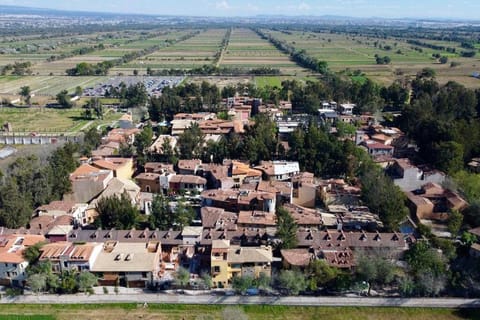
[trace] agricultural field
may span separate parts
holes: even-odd
[[[19,98],[18,93],[22,86],[29,86],[35,97],[31,98],[33,103],[42,96],[53,97],[64,89],[72,93],[77,86],[84,88],[106,80],[109,77],[101,76],[89,76],[83,77],[61,76],[0,76],[0,97],[12,100]]]
[[[452,80],[459,82],[468,87],[480,87],[480,81],[471,77],[471,73],[478,70],[480,66],[478,57],[472,58],[463,58],[458,55],[439,50],[435,50],[407,43],[406,39],[384,38],[378,38],[336,33],[323,33],[292,31],[285,32],[269,30],[263,30],[278,39],[283,40],[298,49],[304,49],[308,54],[326,62],[333,71],[350,71],[361,70],[365,75],[373,80],[383,84],[389,84],[395,80],[407,77],[415,76],[417,72],[426,67],[436,69],[438,81],[442,83]],[[462,51],[458,43],[446,41],[425,41],[421,39],[420,41],[457,48],[457,52]],[[388,56],[392,59],[390,64],[377,65],[375,57],[377,53],[380,57]],[[449,57],[448,64],[440,64],[431,54],[438,54]],[[451,61],[458,62],[458,66],[453,67],[449,66]]]
[[[154,319],[185,320],[208,319],[215,320],[225,319],[222,315],[225,309],[233,307],[213,305],[184,305],[150,304],[145,309],[141,304],[125,304],[65,305],[2,305],[0,312],[0,319],[59,319],[95,319],[108,320],[137,319]],[[431,309],[413,308],[373,308],[339,307],[290,307],[282,306],[250,305],[248,306],[240,306],[240,312],[244,312],[251,320],[273,320],[294,319],[298,320],[319,319],[345,320],[350,319],[367,320],[405,320],[409,319],[432,320],[442,320],[479,319],[479,315],[473,310]]]
[[[250,29],[234,28],[232,31],[227,49],[220,62],[220,67],[245,68],[254,68],[267,67],[280,69],[283,74],[292,75],[303,74],[308,72],[297,65],[285,54],[276,49],[272,44],[258,36],[255,32]]]
[[[136,69],[141,73],[145,72],[147,67],[155,70],[168,69],[191,69],[205,65],[210,65],[215,62],[215,57],[221,48],[221,43],[228,29],[208,29],[184,41],[181,41],[172,45],[161,49],[149,55],[142,57],[122,66],[113,69],[112,73],[124,71],[125,75],[129,73],[128,71]],[[175,33],[168,35],[168,39],[177,39],[193,30],[186,30],[181,32]]]
[[[19,38],[11,38],[0,40],[0,67],[17,62],[23,62],[30,61],[34,66],[32,67],[34,74],[41,71],[35,68],[36,65],[46,63],[48,58],[55,56],[59,56],[64,54],[69,55],[76,49],[93,47],[101,43],[108,45],[108,41],[115,39],[116,42],[129,40],[128,34],[124,32],[112,33],[103,33],[99,32],[90,34],[52,37],[47,38],[42,36],[27,38],[23,37]]]
[[[136,33],[120,34],[115,38],[99,41],[95,44],[104,44],[105,50],[97,50],[83,55],[79,55],[57,61],[37,63],[33,68],[34,73],[40,75],[64,75],[66,70],[74,67],[79,63],[84,62],[93,64],[120,58],[130,52],[139,51],[157,45],[163,45],[168,39],[173,39],[188,32],[178,32],[174,30],[159,31],[157,30],[144,35]],[[113,75],[119,72],[112,72]]]

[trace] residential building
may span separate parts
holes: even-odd
[[[259,211],[254,210],[252,211],[240,211],[238,215],[237,225],[240,228],[256,229],[260,228],[264,229],[268,228],[272,228],[276,229],[277,221],[276,214],[271,212]]]
[[[289,212],[289,213],[295,221],[299,228],[304,228],[320,230],[323,226],[323,222],[322,213],[316,209],[312,209],[299,206],[292,204],[283,204],[283,208]]]
[[[35,216],[48,216],[57,217],[65,215],[72,217],[74,224],[82,226],[86,225],[86,216],[85,212],[88,206],[87,204],[83,203],[76,203],[72,201],[53,201],[46,205],[43,205],[35,209]]]
[[[206,187],[207,180],[202,177],[192,175],[188,175],[178,174],[179,175],[174,175],[170,177],[169,184],[170,190],[177,192],[181,190],[198,193],[202,192]]]
[[[248,190],[206,190],[201,193],[202,203],[205,206],[209,206],[222,208],[228,211],[237,212],[241,210],[258,210],[271,212],[275,212],[276,200],[276,194],[269,192],[263,192]]]
[[[323,231],[311,230],[299,230],[297,233],[298,248],[310,248],[317,251],[334,249],[338,250],[341,249],[350,248],[354,252],[360,250],[364,254],[383,254],[388,257],[399,259],[409,247],[409,243],[414,240],[410,237],[405,238],[402,234],[393,233],[365,232],[345,232],[342,230],[327,230]]]
[[[318,192],[318,186],[314,182],[314,177],[313,173],[303,172],[299,174],[292,177],[292,192],[291,203],[301,206],[311,208],[315,207]]]
[[[339,112],[343,115],[352,115],[353,113],[353,109],[357,106],[354,104],[349,103],[339,104]]]
[[[139,187],[142,192],[155,193],[161,193],[162,189],[160,185],[160,174],[154,173],[144,172],[146,173],[141,173],[135,177],[135,180]]]
[[[132,178],[134,171],[133,158],[124,158],[104,157],[106,158],[94,160],[92,164],[95,167],[106,170],[112,170],[115,177],[119,178],[128,179]]]
[[[26,270],[29,263],[23,256],[23,252],[29,247],[46,240],[43,235],[19,234],[12,234],[8,235],[0,235],[0,285],[13,286],[23,286],[27,276]]]
[[[159,277],[160,268],[161,250],[160,240],[151,240],[146,243],[124,242],[114,241],[110,240],[103,243],[102,249],[91,267],[90,265],[90,271],[100,276],[99,285],[120,285],[130,287],[144,288],[149,284],[153,284]]]
[[[401,159],[395,159],[393,164],[387,168],[386,172],[393,180],[395,185],[399,186],[403,191],[412,191],[420,189],[423,184],[430,183],[435,183],[441,185],[445,182],[446,176],[443,172],[436,170],[423,170],[419,167],[412,164],[409,159],[403,158]]]
[[[72,184],[72,192],[64,196],[64,200],[68,201],[72,201],[80,203],[87,203],[104,191],[107,186],[113,178],[113,171],[100,169],[87,164],[81,164],[70,176],[70,180]]]
[[[376,142],[372,140],[366,140],[368,141],[364,141],[362,145],[365,147],[369,155],[373,157],[386,156],[392,157],[394,152],[394,147],[390,145],[386,145],[381,143]]]
[[[184,175],[196,175],[198,168],[202,163],[203,162],[199,159],[193,159],[189,160],[179,160],[178,164],[177,165],[178,169],[178,173]]]
[[[278,161],[262,161],[259,166],[253,167],[256,169],[262,171],[264,180],[277,180],[282,181],[291,179],[291,177],[299,173],[300,171],[298,162]]]
[[[73,243],[64,241],[66,242],[57,242],[44,245],[41,249],[40,261],[49,261],[52,265],[52,271],[54,272],[59,273],[65,270],[89,271],[94,262],[102,249],[102,244],[96,243]]]
[[[235,188],[239,188],[241,185],[251,183],[257,183],[261,181],[262,171],[251,168],[248,164],[238,161],[233,160],[232,163],[232,177]]]
[[[406,192],[408,201],[407,204],[413,215],[417,217],[420,220],[428,220],[447,221],[452,210],[458,210],[460,211],[466,208],[468,204],[460,195],[450,190],[446,189],[435,183],[428,183],[423,185],[421,189],[415,192]]]
[[[202,226],[204,230],[227,230],[232,231],[237,230],[237,224],[238,216],[236,213],[227,211],[221,208],[218,208],[205,206],[201,208],[201,212]]]
[[[149,148],[150,151],[154,153],[160,154],[164,154],[164,147],[169,147],[172,151],[175,150],[178,141],[177,137],[168,135],[159,135],[158,137]]]
[[[272,248],[268,246],[252,247],[243,247],[235,245],[231,245],[229,240],[213,240],[211,254],[211,268],[212,280],[215,287],[223,288],[229,286],[233,278],[247,276],[254,278],[258,278],[262,274],[271,277],[271,264],[273,260]]]

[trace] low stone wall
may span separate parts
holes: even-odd
[[[0,135],[0,144],[11,145],[33,145],[52,144],[68,142],[78,143],[82,142],[82,136],[75,136],[53,135],[42,135],[38,136],[24,135],[14,135],[10,134],[6,135]]]

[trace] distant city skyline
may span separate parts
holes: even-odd
[[[480,1],[476,0],[380,0],[302,0],[298,1],[286,0],[165,0],[158,1],[152,0],[67,0],[0,0],[0,4],[63,10],[145,14],[160,15],[205,16],[227,17],[232,16],[278,15],[299,16],[309,15],[313,16],[332,15],[358,17],[411,18],[440,18],[463,19],[480,19]]]

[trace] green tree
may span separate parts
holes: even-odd
[[[82,96],[83,92],[83,88],[82,90],[81,86],[77,86],[75,89],[75,93],[74,91],[75,96],[80,96],[78,97]]]
[[[276,236],[281,240],[281,248],[286,249],[295,248],[298,241],[296,235],[298,227],[295,221],[288,211],[282,207],[278,208],[276,213],[277,217],[277,232]]]
[[[0,189],[0,225],[10,228],[19,228],[25,226],[28,222],[30,220],[33,209],[29,196],[19,191],[19,187],[16,178],[9,178]]]
[[[435,276],[443,276],[446,272],[446,265],[444,260],[442,256],[435,249],[431,248],[429,244],[423,241],[419,241],[412,245],[405,255],[405,259],[409,265],[410,268],[414,276],[417,277],[423,273],[430,273]]]
[[[442,64],[446,64],[448,61],[448,57],[446,56],[442,56],[441,58],[440,56],[439,62]]]
[[[137,164],[142,165],[147,161],[147,157],[148,149],[151,146],[153,137],[153,130],[151,126],[145,126],[142,131],[135,136],[134,146],[135,146],[137,157]]]
[[[254,279],[250,276],[234,276],[232,280],[232,288],[237,292],[241,294],[245,293],[247,289],[253,287],[254,283]]]
[[[307,287],[307,282],[304,274],[297,270],[281,270],[278,276],[278,282],[281,287],[286,289],[292,295],[298,295],[302,291],[304,291]]]
[[[360,280],[368,282],[369,286],[368,291],[368,295],[370,295],[370,291],[374,284],[383,285],[391,283],[393,281],[395,268],[393,264],[389,261],[381,257],[377,256],[374,257],[370,256],[361,256],[357,263],[356,269],[356,273]]]
[[[381,169],[372,164],[367,164],[362,169],[362,173],[360,177],[362,188],[361,195],[363,200],[373,213],[378,214],[384,225],[389,230],[397,230],[399,225],[408,215],[408,210],[405,205],[405,196],[401,190],[396,186],[393,183],[391,179],[385,176]]]
[[[129,196],[126,191],[119,196],[115,195],[108,197],[104,197],[99,200],[96,205],[96,209],[99,215],[96,222],[99,226],[105,229],[109,229],[113,228],[120,229],[130,229],[136,226],[138,220],[139,214],[138,210],[135,205],[133,205]]]
[[[330,266],[323,260],[318,260],[311,261],[307,268],[307,272],[310,277],[310,290],[315,290],[319,287],[322,287],[329,284],[337,278],[340,273],[339,269]]]
[[[192,221],[195,217],[195,213],[192,207],[188,205],[183,201],[178,201],[176,205],[173,213],[174,217],[174,219],[172,227],[176,230],[181,230],[186,226],[190,225]]]
[[[59,93],[58,93],[56,97],[58,104],[64,108],[71,108],[73,107],[73,103],[71,102],[70,97],[67,90],[63,90]]]
[[[190,272],[186,269],[183,267],[179,267],[177,271],[175,272],[174,279],[176,285],[182,288],[184,288],[188,285],[190,278]]]
[[[27,282],[29,286],[33,292],[37,293],[45,291],[47,285],[46,280],[46,276],[43,274],[32,274],[27,278]]]
[[[41,254],[41,252],[40,250],[45,243],[41,242],[40,242],[26,248],[23,252],[23,257],[30,263],[28,264],[33,264],[37,262]]]
[[[168,203],[168,199],[162,194],[156,194],[153,199],[151,207],[151,213],[148,219],[149,219],[150,227],[153,229],[158,228],[161,230],[168,230],[174,223],[173,219],[173,215],[171,211],[170,207]]]
[[[197,123],[193,123],[190,128],[188,128],[179,136],[177,145],[178,147],[178,152],[181,159],[187,159],[200,158],[203,152],[204,139],[204,135],[200,129]]]
[[[456,237],[458,234],[462,225],[463,221],[463,215],[457,210],[452,210],[452,211],[449,215],[448,221],[447,224],[448,230],[452,235],[452,237]]]
[[[70,269],[66,269],[61,271],[60,277],[60,281],[58,289],[59,289],[61,293],[71,294],[72,293],[76,293],[78,290],[77,275],[77,271],[73,269],[69,270]]]
[[[90,289],[94,286],[97,285],[97,281],[98,281],[96,276],[90,272],[86,271],[82,271],[78,276],[78,287],[79,291],[84,292],[85,292]]]
[[[22,88],[21,86],[19,93],[24,99],[26,103],[26,104],[30,105],[31,94],[31,90],[29,86],[23,86]]]

